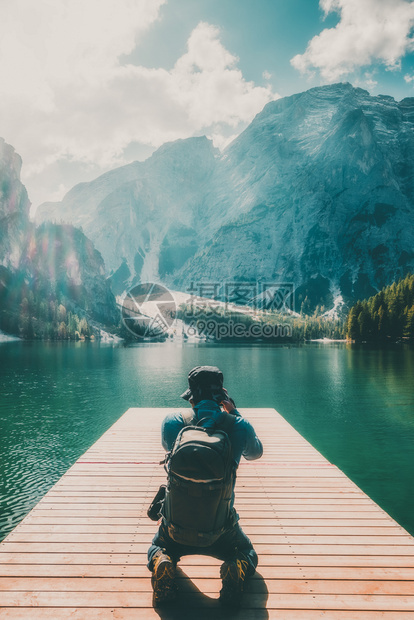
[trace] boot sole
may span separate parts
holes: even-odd
[[[157,567],[155,574],[152,578],[152,584],[154,592],[154,604],[160,604],[170,602],[176,598],[176,590],[175,579],[176,573],[174,565],[169,561],[160,562],[160,563]]]

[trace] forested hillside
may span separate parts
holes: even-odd
[[[414,341],[414,275],[409,275],[398,282],[384,288],[377,294],[364,301],[358,301],[350,310],[347,320],[347,337],[356,341],[367,341],[380,342],[404,340]]]

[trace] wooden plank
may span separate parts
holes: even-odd
[[[272,409],[241,410],[252,422],[264,441],[265,455],[261,461],[243,463],[239,469],[235,503],[243,526],[259,554],[259,571],[251,581],[236,617],[245,620],[272,618],[291,620],[320,618],[337,619],[414,618],[414,540],[341,472],[319,454]],[[89,619],[124,618],[157,619],[161,614],[152,608],[150,574],[146,567],[146,551],[157,526],[146,518],[146,508],[166,474],[158,464],[163,454],[158,440],[161,421],[169,409],[146,410],[130,409],[63,477],[0,546],[0,595],[2,619]],[[217,599],[220,588],[219,561],[205,556],[186,556],[180,563],[178,582],[181,592],[175,611],[164,617],[196,620],[228,618],[228,613],[220,610]]]
[[[380,580],[360,580],[350,579],[346,580],[332,579],[269,579],[265,582],[256,578],[249,583],[248,593],[267,592],[271,594],[283,593],[288,594],[297,593],[316,594],[364,594],[368,591],[374,594],[377,592],[381,595],[395,595],[414,596],[414,581]],[[91,592],[95,593],[108,592],[152,592],[150,580],[146,578],[94,578],[82,577],[70,578],[56,577],[51,579],[46,577],[32,577],[24,584],[20,578],[4,578],[0,579],[0,592],[65,592]],[[221,587],[221,581],[217,573],[215,577],[196,577],[192,576],[191,580],[185,575],[180,573],[177,578],[177,585],[181,591],[190,591],[192,584],[206,594],[218,594]]]
[[[319,510],[284,510],[280,509],[261,511],[239,509],[238,513],[243,520],[248,519],[256,519],[258,523],[270,519],[274,516],[275,519],[280,520],[284,518],[305,520],[310,519],[352,519],[356,517],[360,520],[366,519],[370,520],[377,514],[372,511],[357,511],[349,510],[345,511]],[[50,519],[54,517],[73,518],[86,518],[109,519],[124,518],[137,519],[146,515],[147,506],[133,510],[115,510],[94,508],[86,506],[77,510],[50,509],[46,510],[39,508],[37,515]]]
[[[299,552],[293,549],[290,553],[272,554],[260,554],[260,566],[322,566],[397,567],[414,568],[414,560],[412,555],[392,555],[384,554],[378,555],[350,554],[344,555],[342,550],[337,550],[337,554],[318,554],[306,555],[299,547]],[[147,558],[146,553],[142,552],[110,553],[52,553],[48,551],[43,553],[21,552],[17,553],[2,551],[0,555],[0,565],[17,563],[26,564],[80,564],[84,565],[93,564],[127,564],[136,563],[146,564]],[[181,566],[200,565],[210,564],[210,559],[202,556],[184,557],[181,561]]]
[[[287,517],[280,518],[271,514],[270,517],[259,520],[254,518],[243,518],[243,525],[247,526],[270,527],[274,525],[276,527],[302,526],[339,527],[373,527],[378,526],[390,528],[394,530],[391,523],[385,518],[373,519],[363,519],[353,518],[347,519],[335,518],[331,519],[306,517],[286,518]],[[56,525],[109,525],[112,527],[118,525],[129,525],[133,526],[137,525],[148,524],[148,519],[146,515],[138,518],[115,518],[108,520],[107,518],[97,517],[89,518],[87,514],[81,517],[57,517],[52,513],[48,513],[47,517],[27,516],[22,525],[39,524],[48,525],[52,527]]]
[[[344,536],[389,536],[403,538],[408,535],[400,528],[391,532],[389,527],[380,527],[372,526],[368,527],[356,526],[351,527],[343,525],[335,526],[315,526],[311,525],[295,526],[286,526],[275,524],[271,521],[269,525],[247,525],[243,521],[243,529],[246,534],[255,534],[255,540],[262,534],[270,537],[275,534],[296,535],[336,535],[340,534]],[[9,536],[8,540],[15,540],[21,535],[30,534],[60,534],[58,533],[105,535],[122,534],[133,535],[139,533],[146,535],[154,532],[154,526],[150,523],[143,523],[139,525],[100,524],[90,525],[79,524],[75,525],[66,523],[49,525],[31,522],[19,525]]]
[[[122,544],[139,543],[148,544],[148,534],[153,533],[154,529],[149,527],[144,529],[139,527],[135,532],[115,533],[84,533],[64,531],[60,533],[56,532],[29,533],[15,532],[8,537],[8,544],[13,543],[20,544],[25,549],[27,543],[36,543],[40,545],[48,544],[77,543],[83,545],[82,549],[87,550],[86,544],[98,544],[101,549],[103,544],[124,543]],[[254,536],[256,544],[275,545],[287,544],[292,545],[338,545],[342,544],[359,546],[363,545],[390,546],[394,547],[405,545],[410,548],[411,543],[409,535],[403,536],[348,535],[329,535],[324,533],[320,536],[311,536],[304,534],[296,535],[284,533],[274,533],[269,527],[270,533],[258,533],[255,529],[251,531]],[[4,548],[10,551],[10,545]],[[248,530],[244,528],[246,535]],[[31,549],[35,550],[32,544]]]
[[[237,510],[254,506],[259,506],[264,510],[268,509],[270,503],[273,511],[273,504],[279,507],[286,506],[294,506],[298,505],[302,507],[317,506],[358,506],[368,506],[371,510],[376,511],[370,500],[363,498],[348,499],[306,498],[287,498],[279,499],[275,502],[269,502],[269,498],[260,496],[256,498],[239,498],[235,506]],[[127,505],[132,506],[142,506],[143,500],[148,498],[152,494],[148,494],[143,497],[91,497],[87,499],[85,497],[61,498],[50,498],[40,501],[38,505],[45,509],[75,507],[86,504],[111,507],[113,505],[117,507],[122,506],[121,498],[125,501],[128,499]]]
[[[75,481],[65,477],[56,483],[52,490],[56,491],[64,489],[71,490],[81,489],[85,487],[92,490],[106,490],[110,489],[127,490],[138,490],[144,488],[148,488],[148,485],[143,483],[138,480],[132,482],[121,478],[116,479],[113,485],[110,480],[105,480],[103,484],[100,484],[93,478],[90,485],[84,480]],[[332,488],[338,490],[338,485],[336,481],[327,479],[322,480],[318,478],[310,479],[295,479],[284,478],[272,482],[271,489],[274,491],[287,489],[292,490],[308,490],[313,489],[321,491]],[[239,477],[237,485],[239,490],[248,490],[257,489],[257,482],[248,481]],[[153,476],[151,479],[151,485],[154,489],[159,480],[160,484],[166,478],[161,475],[158,477]],[[340,488],[355,489],[357,493],[362,492],[344,481]]]
[[[259,512],[263,515],[266,513],[274,513],[275,509],[280,513],[293,512],[295,511],[306,514],[325,511],[334,514],[345,514],[356,513],[363,516],[368,515],[377,514],[376,507],[370,504],[353,504],[347,503],[336,505],[315,503],[299,504],[292,503],[286,504],[279,503],[274,504],[270,501],[264,504],[251,504],[237,503],[236,508],[239,514],[253,512],[256,514]],[[115,516],[120,513],[127,516],[131,512],[134,514],[145,509],[143,502],[115,502],[112,504],[80,501],[64,504],[40,503],[38,509],[43,512],[52,511],[58,513],[71,514],[75,515],[83,511],[87,511],[91,515],[101,512],[101,513]]]
[[[324,499],[328,500],[335,499],[340,499],[344,501],[358,499],[361,501],[361,498],[355,498],[355,494],[351,493],[345,493],[341,494],[337,493],[316,492],[312,493],[297,492],[293,490],[282,493],[275,493],[266,490],[266,498],[263,498],[263,490],[254,489],[248,490],[240,489],[238,492],[238,503],[241,499],[247,502],[264,503],[271,499],[275,500],[288,499],[291,497],[295,500],[306,499],[313,499],[317,500]],[[45,503],[67,503],[72,501],[76,501],[84,497],[88,497],[92,501],[96,498],[103,501],[107,498],[110,502],[114,502],[121,498],[140,499],[138,500],[146,499],[149,493],[146,490],[128,491],[115,490],[111,491],[66,491],[62,490],[57,492],[51,492],[41,501]],[[156,490],[152,488],[151,492]]]
[[[413,611],[413,596],[377,595],[366,594],[362,595],[321,594],[293,593],[274,594],[268,593],[264,595],[246,592],[243,597],[243,607],[249,609],[256,609],[261,607],[265,601],[267,609],[312,609],[347,610],[362,611],[366,610]],[[10,591],[2,593],[2,605],[6,607],[30,605],[55,608],[71,606],[75,608],[92,608],[97,606],[97,594],[93,592],[41,592],[37,591],[17,592]],[[138,609],[152,607],[152,592],[103,592],[99,591],[99,606],[104,607],[116,608],[131,607]],[[193,592],[185,592],[186,607],[197,607],[197,600],[200,595]],[[218,603],[216,599],[210,599],[204,594],[204,606],[214,608]]]
[[[86,564],[44,564],[40,565],[32,564],[6,564],[1,567],[3,577],[15,578],[25,577],[25,580],[19,579],[25,589],[29,588],[32,577],[38,578],[47,577],[55,579],[60,577],[95,578],[111,577],[116,578],[131,578],[136,579],[143,578],[148,581],[148,571],[145,565],[141,564],[120,565],[114,564],[100,564],[96,565]],[[306,579],[345,580],[358,581],[363,580],[414,581],[414,568],[390,567],[351,567],[309,566],[305,567],[296,565],[290,566],[260,566],[260,574],[265,580],[278,579],[290,579],[301,580]],[[219,573],[219,567],[214,565],[206,564],[186,566],[185,570],[193,578],[216,578]],[[257,579],[257,573],[252,579]]]
[[[262,557],[266,555],[300,554],[309,555],[359,555],[368,554],[373,555],[412,556],[414,565],[414,545],[405,544],[397,545],[353,544],[348,544],[344,539],[339,543],[331,544],[322,542],[316,545],[300,542],[296,544],[288,540],[279,544],[264,543],[256,542],[255,549]],[[123,543],[65,542],[10,542],[6,540],[3,545],[4,554],[26,553],[30,543],[30,554],[44,554],[46,543],[49,554],[112,553],[122,554],[133,553],[145,553],[148,548],[148,542],[133,542]]]
[[[325,610],[255,609],[253,613],[251,609],[242,609],[232,616],[240,620],[318,620],[322,619],[329,620],[412,620],[414,613],[410,612],[380,611],[364,610],[363,616],[357,619],[354,611],[332,610]],[[56,609],[31,607],[27,608],[17,607],[4,609],[2,620],[57,620]],[[87,620],[109,620],[115,618],[119,620],[137,620],[137,613],[136,608],[115,608],[115,609],[95,607],[87,610]],[[139,609],[139,620],[158,620],[163,612],[163,617],[173,620],[195,620],[194,608],[188,608],[184,605],[180,607],[176,606],[174,610],[157,613],[151,608]],[[85,609],[76,609],[72,608],[59,608],[59,620],[85,620]],[[202,600],[196,611],[197,620],[211,620],[213,611],[209,608],[203,609]],[[214,607],[214,620],[228,620],[230,612]]]

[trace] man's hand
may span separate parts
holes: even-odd
[[[223,391],[227,397],[227,398],[222,401],[221,404],[226,412],[230,413],[236,409],[235,403],[234,402],[229,396],[227,390],[223,387]]]
[[[235,403],[231,397],[229,397],[227,390],[223,387],[223,391],[226,396],[226,398],[220,403],[221,405],[227,413],[231,413],[236,410],[236,406]]]
[[[236,409],[233,403],[229,400],[223,400],[221,404],[226,412],[229,413],[231,413]]]

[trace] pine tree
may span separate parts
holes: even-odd
[[[347,338],[354,340],[359,340],[360,333],[360,329],[358,321],[359,314],[361,309],[360,302],[357,302],[350,310],[347,320]]]
[[[403,336],[411,340],[414,340],[414,304],[408,311],[406,317],[406,319],[403,331]]]

